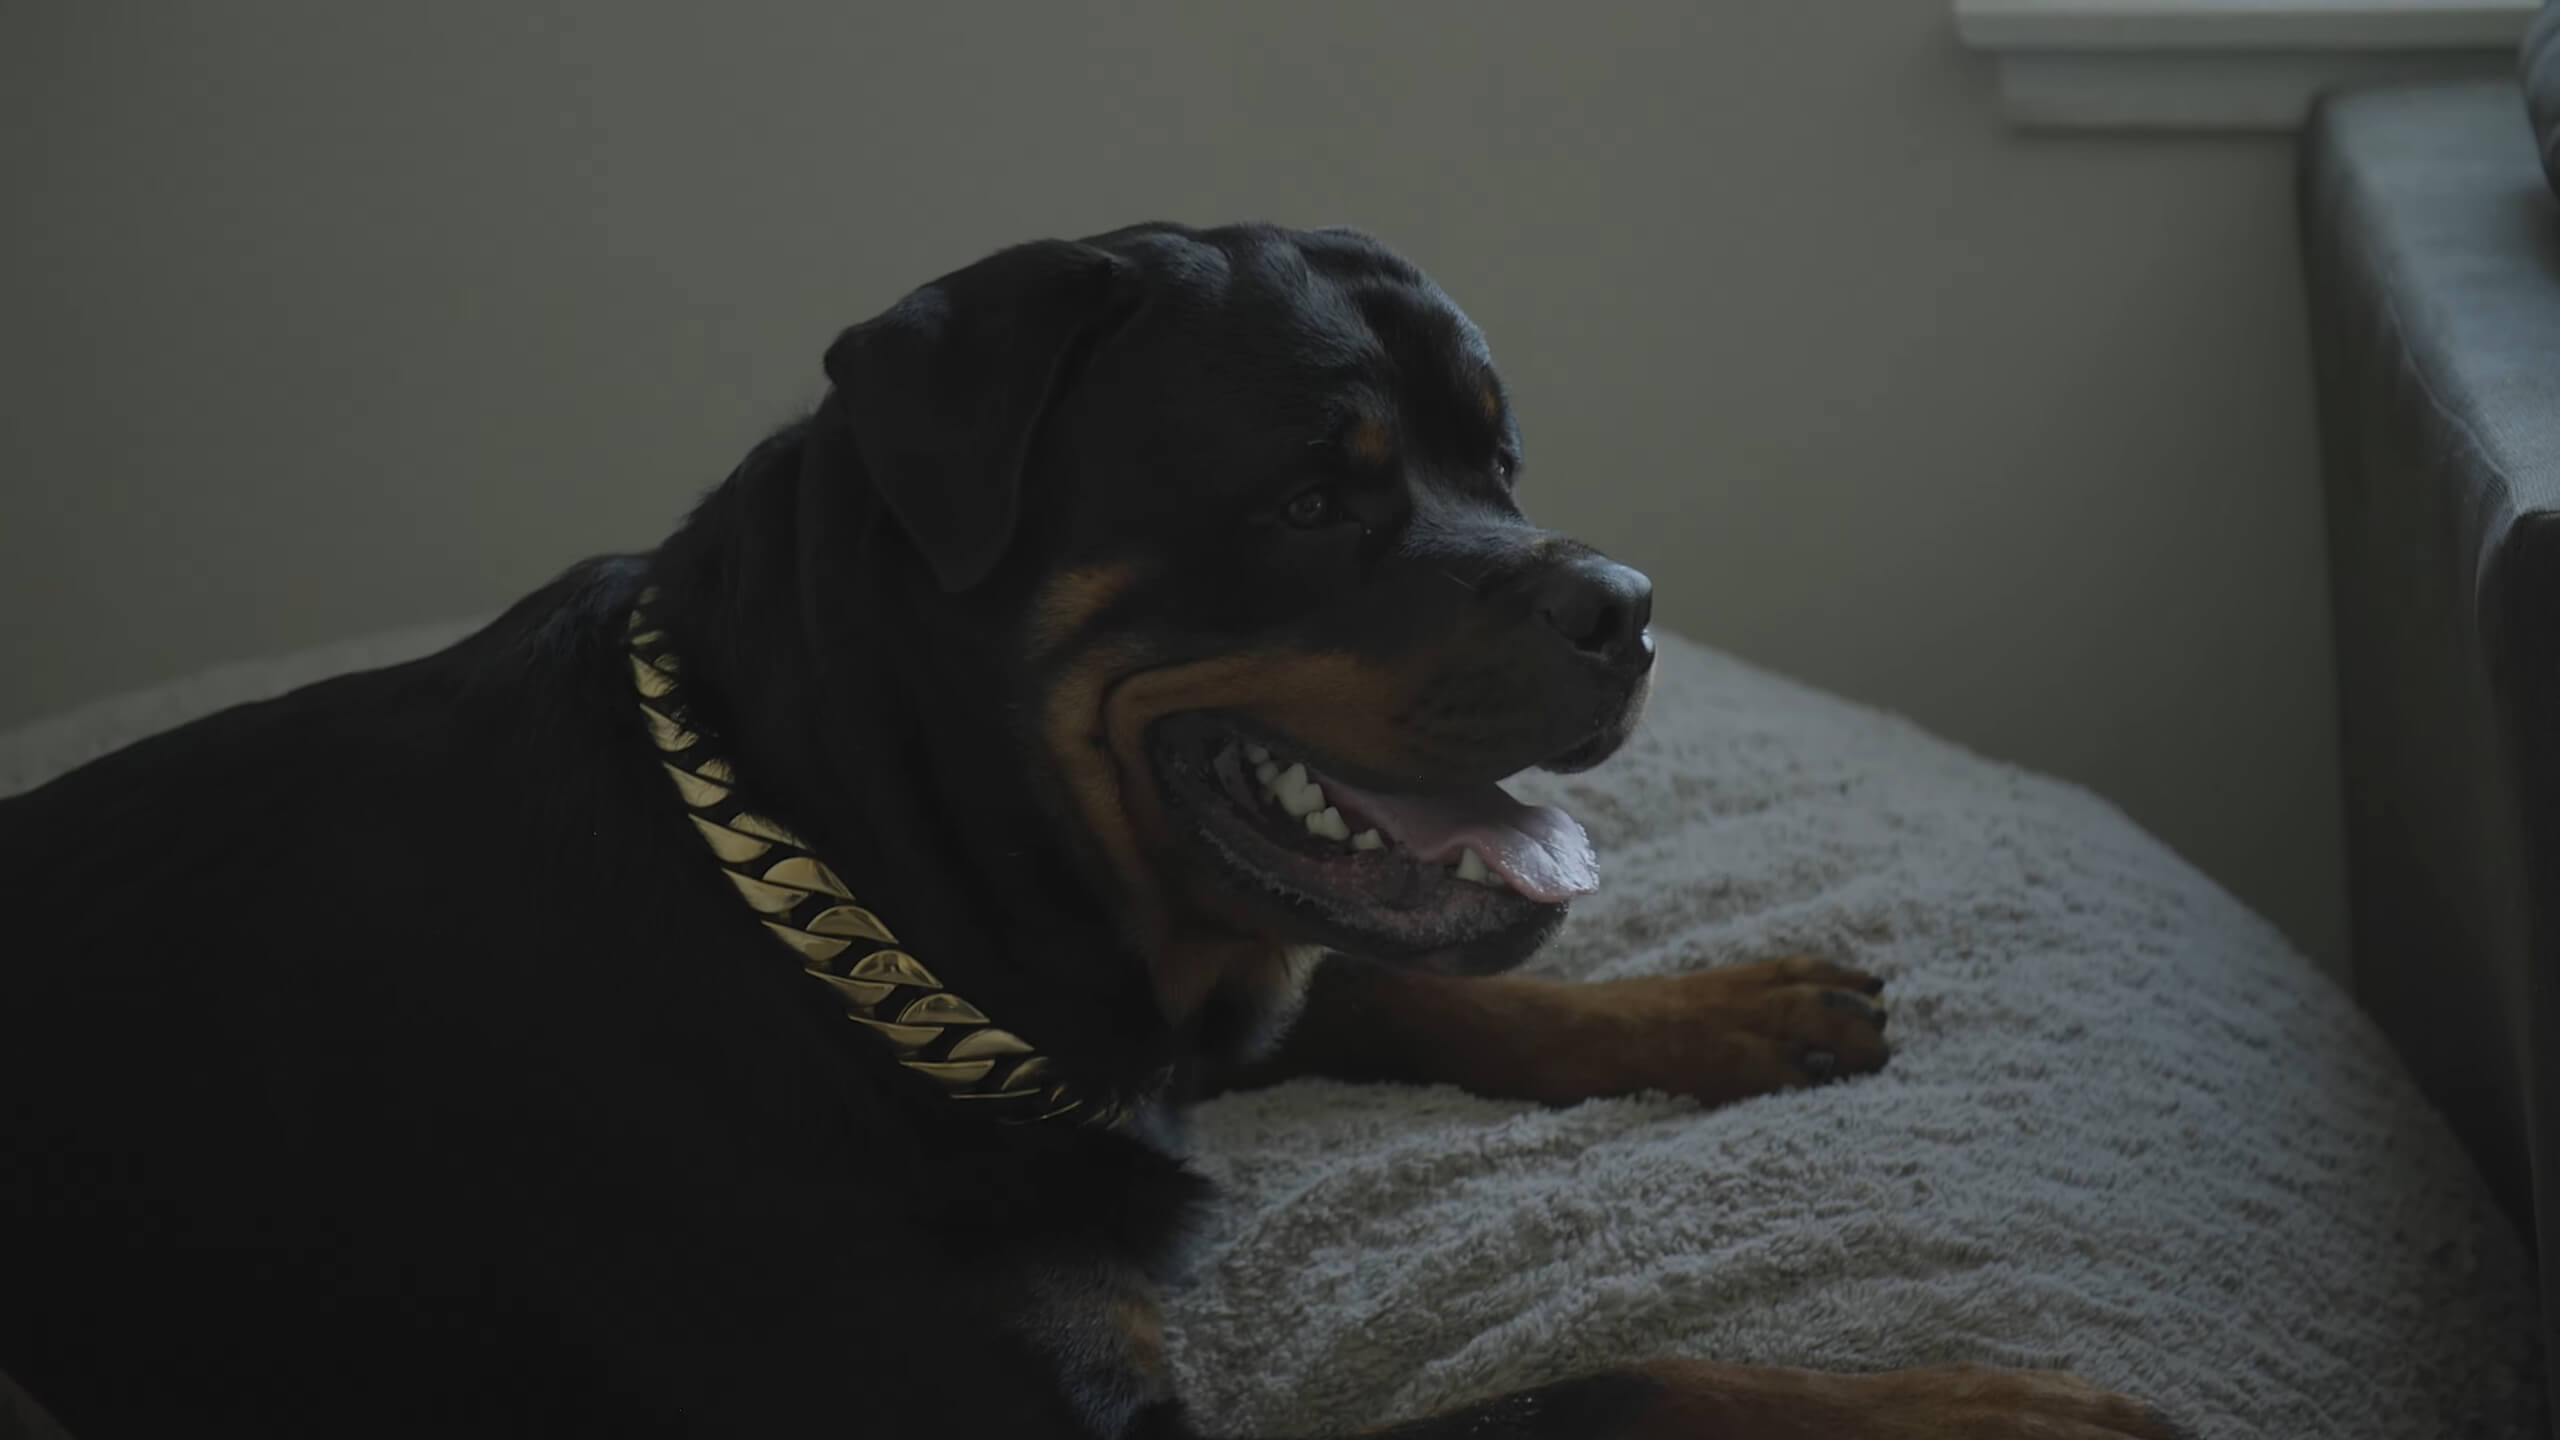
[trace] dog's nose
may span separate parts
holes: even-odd
[[[1641,671],[1650,664],[1654,652],[1649,627],[1652,604],[1652,583],[1643,573],[1595,554],[1580,554],[1556,567],[1540,580],[1533,600],[1536,613],[1577,650],[1618,670]]]

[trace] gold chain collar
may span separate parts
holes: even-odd
[[[724,874],[770,933],[795,953],[808,973],[832,988],[850,1020],[884,1039],[899,1063],[1003,1124],[1057,1120],[1117,1128],[1132,1115],[1129,1103],[1080,1097],[1054,1076],[1051,1059],[943,985],[872,911],[857,904],[844,882],[787,828],[744,809],[733,799],[734,771],[702,738],[680,724],[679,658],[667,648],[667,636],[646,617],[659,592],[654,586],[642,591],[628,622],[629,663],[647,729],[698,833],[704,838]]]

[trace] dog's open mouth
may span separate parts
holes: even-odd
[[[1155,728],[1154,756],[1167,805],[1232,882],[1283,905],[1307,924],[1318,942],[1379,958],[1411,958],[1449,950],[1467,968],[1512,962],[1534,948],[1560,922],[1566,900],[1597,888],[1597,865],[1582,826],[1560,810],[1522,804],[1494,784],[1427,793],[1367,790],[1322,772],[1284,741],[1221,715],[1195,712],[1169,717]]]

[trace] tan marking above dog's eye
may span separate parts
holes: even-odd
[[[1392,447],[1392,437],[1385,423],[1374,417],[1363,419],[1354,426],[1347,438],[1346,449],[1352,457],[1366,463],[1377,464],[1388,460]]]
[[[1499,393],[1495,385],[1489,378],[1480,383],[1479,402],[1484,418],[1490,421],[1498,420],[1501,413],[1501,402]]]

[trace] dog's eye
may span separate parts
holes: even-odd
[[[1341,517],[1341,508],[1330,490],[1315,488],[1301,492],[1288,501],[1282,512],[1284,520],[1294,528],[1313,529],[1329,525]]]

